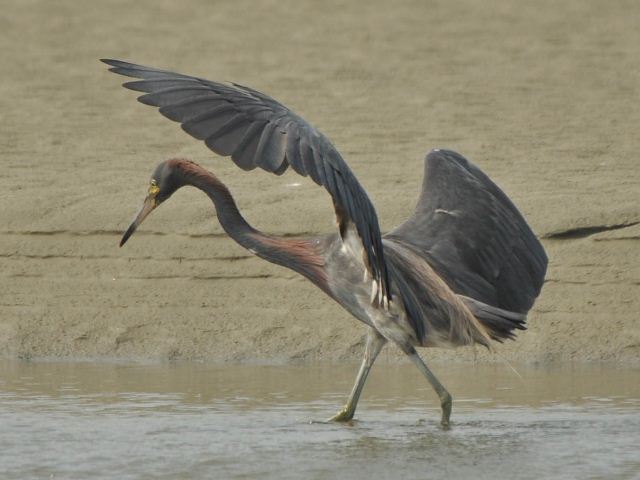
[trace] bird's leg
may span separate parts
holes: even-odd
[[[329,419],[330,422],[349,422],[354,416],[357,404],[370,370],[376,358],[385,344],[387,340],[379,334],[375,329],[369,327],[366,343],[364,357],[354,385],[350,394],[347,404],[336,415]]]
[[[429,382],[438,395],[441,403],[442,412],[441,425],[444,428],[448,428],[450,423],[450,416],[452,405],[452,398],[449,393],[427,366],[414,349],[411,349],[414,351],[407,353],[412,362],[416,365],[419,370]]]

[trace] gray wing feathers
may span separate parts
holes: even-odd
[[[290,165],[299,175],[308,176],[316,183],[324,186],[332,197],[343,231],[345,222],[353,222],[362,241],[368,270],[381,287],[379,291],[390,300],[391,296],[376,212],[366,193],[338,152],[328,139],[300,117],[273,99],[252,89],[236,84],[223,84],[203,79],[114,60],[103,60],[114,73],[142,79],[123,84],[126,88],[145,93],[137,99],[142,103],[158,107],[162,115],[181,124],[183,129],[194,137],[205,142],[210,149],[223,156],[230,156],[241,169],[248,170],[258,167],[278,175],[282,174]]]
[[[422,254],[438,274],[442,276],[455,293],[467,296],[504,310],[525,313],[530,309],[542,286],[547,264],[547,258],[543,248],[513,203],[481,170],[456,152],[435,149],[426,156],[423,188],[414,213],[407,221],[389,233],[389,237],[411,246]]]

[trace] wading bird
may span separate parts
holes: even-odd
[[[280,237],[257,231],[243,219],[229,190],[216,176],[190,160],[172,159],[159,164],[152,175],[143,207],[122,238],[121,247],[151,211],[186,184],[202,190],[212,200],[221,226],[235,242],[265,260],[292,269],[308,279],[368,327],[364,358],[347,403],[331,420],[351,421],[368,374],[382,347],[390,340],[410,358],[438,394],[442,409],[441,424],[448,427],[453,399],[416,352],[416,347],[452,347],[477,344],[490,348],[490,342],[513,338],[515,329],[524,329],[526,316],[542,286],[548,260],[543,248],[511,200],[476,166],[454,151],[433,150],[426,155],[424,181],[415,211],[404,223],[383,236],[380,231],[376,212],[368,196],[337,150],[324,135],[289,109],[265,94],[237,84],[226,84],[114,60],[104,60],[116,74],[142,79],[123,84],[129,89],[144,92],[137,100],[156,107],[166,117],[181,124],[183,129],[219,155],[228,156],[245,171],[259,167],[280,176],[290,165],[294,171],[325,187],[333,200],[339,233],[307,238]]]

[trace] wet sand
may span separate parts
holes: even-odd
[[[632,0],[610,3],[576,0],[527,4],[511,1],[471,2],[302,2],[290,0],[261,2],[95,2],[86,5],[71,1],[4,1],[0,41],[3,69],[0,92],[0,355],[11,358],[59,357],[279,362],[352,359],[361,355],[363,327],[311,285],[294,274],[250,256],[222,233],[207,199],[197,191],[182,191],[152,216],[123,250],[117,241],[141,202],[149,175],[159,160],[185,156],[207,166],[229,185],[246,217],[259,229],[286,234],[312,234],[334,230],[333,211],[325,191],[291,174],[277,178],[262,172],[245,173],[215,155],[151,109],[140,104],[97,59],[112,57],[251,86],[281,100],[328,135],[350,164],[376,206],[384,231],[402,222],[412,210],[421,181],[423,155],[433,147],[455,148],[484,169],[513,199],[543,241],[550,258],[547,283],[529,318],[529,330],[491,355],[478,349],[425,351],[425,356],[443,361],[458,360],[540,362],[562,360],[640,363],[640,111],[637,100],[640,96],[640,5]],[[393,362],[401,356],[390,347],[382,357]]]

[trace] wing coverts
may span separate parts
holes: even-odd
[[[547,257],[543,248],[516,207],[496,184],[476,166],[456,152],[444,150],[433,150],[426,157],[423,187],[413,215],[404,223],[385,236],[409,246],[420,253],[455,293],[469,297],[504,310],[525,314],[532,306],[542,287],[547,265]]]

